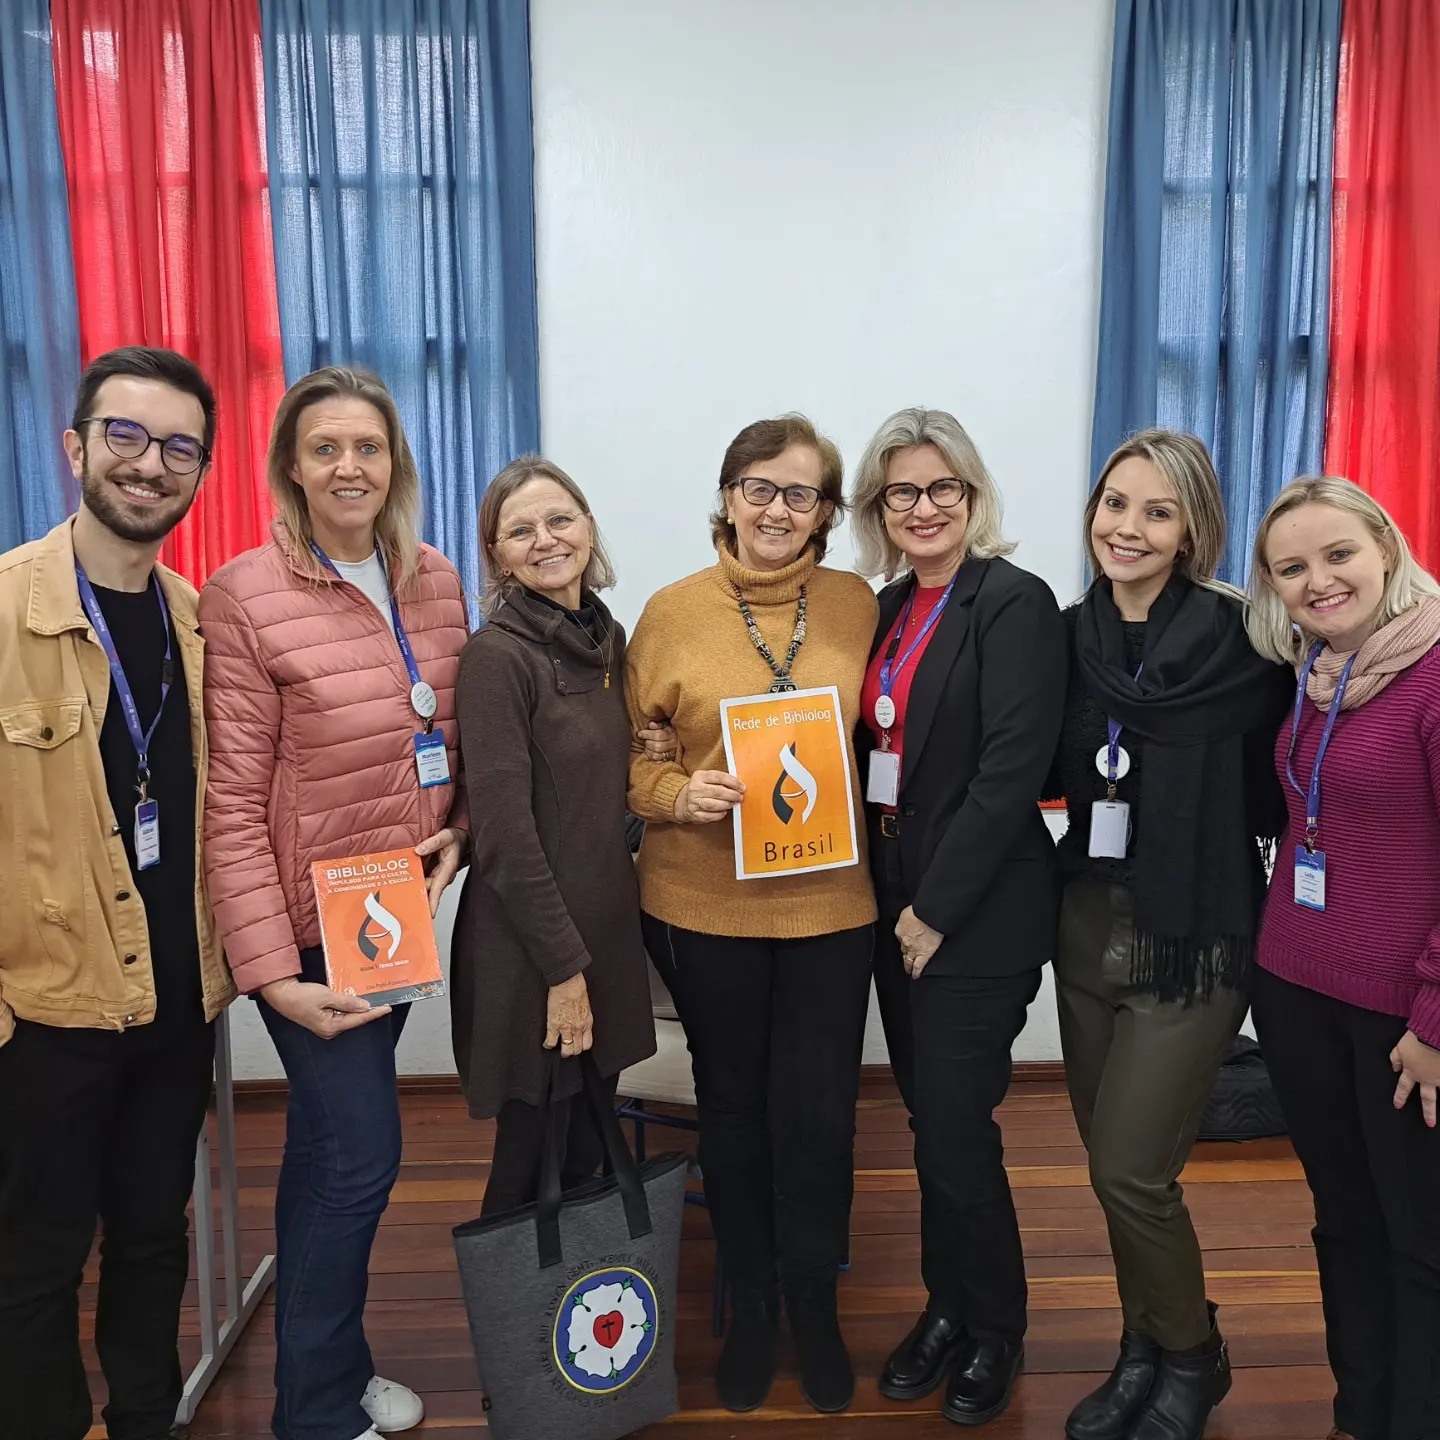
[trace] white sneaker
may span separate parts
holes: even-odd
[[[382,1435],[408,1430],[418,1425],[424,1417],[424,1405],[417,1393],[400,1384],[374,1375],[367,1386],[360,1403],[371,1420],[374,1431]],[[369,1440],[365,1435],[357,1440]]]
[[[356,1438],[356,1440],[381,1440],[380,1433],[372,1427],[369,1427],[364,1433]]]

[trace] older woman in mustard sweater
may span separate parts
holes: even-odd
[[[727,770],[721,725],[722,700],[783,688],[837,687],[854,805],[862,795],[850,742],[878,606],[860,577],[820,566],[829,532],[842,516],[842,464],[836,447],[799,416],[752,423],[734,439],[723,460],[712,527],[717,563],[656,593],[639,619],[627,657],[627,695],[634,727],[667,720],[676,733],[676,756],[659,764],[638,747],[631,767],[629,806],[648,823],[638,865],[646,947],[674,996],[692,1054],[700,1119],[700,1150],[715,1233],[731,1284],[731,1320],[716,1375],[720,1402],[736,1412],[762,1405],[774,1374],[782,1292],[796,1346],[805,1396],[820,1411],[843,1410],[853,1394],[853,1373],[836,1318],[836,1271],[845,1260],[852,1193],[854,1120],[876,910],[860,826],[856,865],[755,880],[737,880],[730,816],[744,788]]]

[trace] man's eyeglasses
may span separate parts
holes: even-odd
[[[553,515],[542,521],[543,528],[555,539],[564,539],[569,531],[581,517],[578,513],[561,512]],[[499,537],[499,543],[532,545],[536,539],[538,534],[537,526],[522,523]]]
[[[786,508],[796,513],[808,513],[814,510],[822,498],[822,492],[814,487],[799,485],[780,486],[770,480],[757,477],[744,477],[727,483],[727,488],[739,488],[744,498],[752,504],[759,506],[768,506],[778,493],[782,495]]]
[[[941,509],[955,508],[966,496],[970,487],[964,481],[948,477],[934,481],[927,486],[904,483],[886,486],[882,491],[883,504],[892,511],[901,513],[913,510],[922,496],[928,496],[932,504]]]
[[[146,453],[152,444],[159,445],[162,460],[167,470],[177,475],[189,475],[204,467],[211,453],[199,440],[189,435],[177,434],[166,437],[152,436],[144,426],[127,418],[91,416],[79,423],[83,424],[96,423],[102,425],[105,442],[113,454],[123,459],[138,459]]]

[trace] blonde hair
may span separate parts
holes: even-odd
[[[1280,518],[1308,504],[1321,505],[1358,517],[1380,550],[1387,569],[1386,583],[1376,619],[1377,627],[1400,615],[1426,596],[1440,596],[1440,584],[1416,561],[1405,538],[1386,510],[1354,482],[1334,475],[1296,478],[1280,492],[1262,518],[1256,536],[1249,579],[1247,629],[1253,646],[1260,654],[1274,660],[1296,664],[1316,638],[1292,621],[1277,591],[1267,581],[1266,545],[1271,528]]]
[[[965,538],[965,555],[986,558],[1009,555],[1016,547],[1002,536],[1003,503],[998,490],[973,441],[955,417],[947,412],[914,407],[898,411],[885,420],[871,439],[858,465],[852,504],[856,536],[857,570],[868,578],[880,574],[887,582],[910,567],[907,559],[890,537],[885,525],[883,494],[889,462],[898,451],[929,444],[939,450],[955,478],[966,483],[969,509]]]
[[[1092,537],[1093,523],[1110,475],[1122,462],[1135,457],[1152,463],[1174,490],[1187,534],[1181,552],[1176,556],[1175,569],[1191,582],[1242,599],[1241,591],[1214,578],[1225,552],[1227,525],[1223,499],[1211,456],[1202,439],[1190,433],[1161,428],[1147,428],[1129,437],[1107,459],[1087,501],[1083,517],[1083,534],[1086,553],[1097,574],[1102,568]]]
[[[373,406],[384,420],[391,459],[389,490],[374,525],[376,540],[395,588],[400,591],[415,577],[419,566],[420,479],[395,401],[382,380],[369,370],[340,366],[325,366],[305,376],[288,389],[277,407],[267,457],[267,480],[280,520],[294,543],[296,564],[319,580],[326,573],[312,552],[313,529],[304,490],[290,474],[297,462],[296,439],[300,416],[310,405],[332,398],[357,398]]]
[[[536,454],[527,454],[516,458],[491,480],[484,493],[478,515],[479,546],[484,575],[484,589],[481,599],[481,611],[488,619],[520,585],[505,571],[497,552],[499,518],[504,502],[533,480],[548,480],[560,486],[576,504],[591,525],[591,556],[582,577],[582,591],[595,592],[615,585],[616,576],[585,496],[575,481],[557,465]]]

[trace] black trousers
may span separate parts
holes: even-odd
[[[540,1108],[514,1098],[504,1103],[496,1118],[496,1132],[491,1170],[482,1202],[481,1217],[486,1218],[532,1203],[536,1199],[545,1137],[545,1117]],[[567,1109],[565,1149],[561,1164],[561,1190],[572,1189],[594,1176],[606,1159],[604,1142],[583,1093],[555,1103]],[[618,1075],[603,1082],[612,1098],[618,1082]]]
[[[1005,1168],[1001,1130],[993,1115],[1008,1091],[1012,1073],[1011,1051],[1041,982],[1038,969],[1011,976],[937,975],[926,969],[916,981],[906,976],[893,927],[910,899],[898,878],[898,842],[878,836],[872,840],[880,914],[874,961],[874,977],[893,1073],[910,1112],[921,1201],[921,1260],[930,1306],[980,1337],[1017,1339],[1026,1333],[1028,1294],[1019,1226]]]
[[[1440,1435],[1440,1131],[1425,1126],[1416,1095],[1398,1112],[1392,1104],[1396,1081],[1388,1056],[1407,1028],[1403,1019],[1360,1009],[1257,969],[1252,1002],[1257,1034],[1314,1201],[1316,1248],[1330,1364],[1336,1378],[1335,1425],[1360,1440],[1436,1440]]]
[[[182,1388],[177,1342],[180,1307],[188,1272],[187,1205],[193,1184],[195,1149],[210,1097],[215,1028],[198,1020],[157,1034],[79,1035],[23,1022],[0,1052],[0,1434],[28,1440],[82,1440],[92,1425],[92,1407],[79,1343],[78,1290],[99,1219],[103,1226],[94,1339],[110,1396],[104,1414],[111,1440],[161,1440],[172,1427]]]
[[[645,945],[674,999],[691,1050],[699,1116],[699,1155],[712,1222],[730,1280],[739,1289],[830,1283],[847,1256],[860,1059],[868,1001],[873,926],[806,938],[772,940],[710,936],[672,926],[645,915]]]

